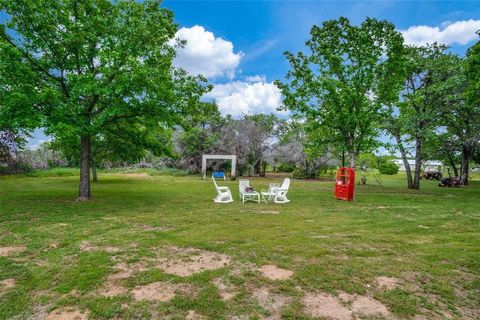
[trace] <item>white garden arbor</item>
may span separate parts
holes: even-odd
[[[202,155],[202,171],[203,179],[207,178],[206,177],[207,164],[207,160],[231,160],[231,176],[232,178],[236,176],[236,168],[237,156],[235,155],[213,155],[206,154]]]

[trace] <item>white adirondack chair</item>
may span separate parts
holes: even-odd
[[[254,201],[258,203],[260,203],[260,194],[256,191],[245,191],[247,190],[245,189],[250,187],[250,181],[246,179],[240,179],[239,182],[239,196],[242,200],[242,203],[245,203],[247,201]]]
[[[221,186],[219,187],[216,182],[215,178],[212,177],[217,193],[217,197],[213,199],[215,203],[228,203],[233,202],[233,198],[230,190],[229,187],[223,186]]]
[[[239,179],[239,197],[242,198],[242,196],[245,192],[246,188],[250,187],[250,181],[246,179]]]
[[[270,185],[269,190],[266,191],[264,190],[261,191],[262,198],[265,202],[270,201],[274,201],[272,202],[280,204],[283,203],[287,203],[291,201],[287,198],[287,194],[289,190],[290,182],[290,178],[285,178],[281,186],[279,187],[274,185]]]

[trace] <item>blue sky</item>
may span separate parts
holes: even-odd
[[[474,32],[480,28],[480,1],[197,1],[165,0],[163,5],[173,11],[180,29],[177,36],[188,41],[187,48],[179,50],[176,64],[194,73],[202,73],[207,75],[209,82],[215,85],[213,90],[206,98],[216,100],[222,113],[229,113],[238,116],[244,113],[274,112],[281,103],[281,95],[271,81],[283,78],[289,67],[282,53],[287,50],[294,52],[304,49],[304,43],[308,39],[310,27],[315,24],[320,25],[323,21],[344,16],[356,24],[360,23],[367,17],[386,19],[394,23],[399,31],[403,31],[405,37],[409,42],[418,43],[438,41],[451,46],[453,52],[464,55],[466,51],[478,38]],[[46,138],[38,130],[29,145],[34,146]],[[289,115],[280,113],[284,117]]]
[[[417,44],[437,41],[451,46],[453,52],[464,55],[466,51],[478,38],[475,31],[480,29],[480,1],[192,1],[166,0],[163,5],[175,12],[175,18],[181,29],[176,35],[188,42],[186,50],[180,50],[177,65],[181,66],[193,73],[204,73],[215,87],[208,97],[216,100],[222,112],[238,116],[244,113],[275,112],[281,101],[281,96],[271,81],[278,79],[283,79],[289,67],[283,54],[286,50],[294,52],[304,49],[304,43],[309,37],[309,32],[313,24],[320,25],[323,21],[344,16],[354,23],[359,24],[367,17],[389,20],[395,24],[398,30],[402,31],[407,42]]]
[[[284,50],[297,51],[303,48],[311,27],[315,24],[320,25],[324,20],[335,19],[341,16],[347,17],[354,23],[360,23],[367,17],[374,17],[380,19],[386,19],[394,23],[400,31],[410,27],[421,25],[436,27],[441,27],[443,23],[460,21],[472,19],[480,20],[480,1],[315,1],[191,1],[167,0],[163,4],[175,12],[175,18],[181,27],[203,26],[207,31],[213,32],[216,37],[220,37],[233,43],[235,52],[241,51],[245,54],[239,66],[243,74],[254,75],[261,74],[266,76],[268,80],[276,79],[284,76],[288,67],[283,55]],[[473,43],[465,45],[454,44],[454,51],[463,54],[468,46]]]

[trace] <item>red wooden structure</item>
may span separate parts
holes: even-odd
[[[338,170],[336,174],[335,185],[335,198],[341,200],[352,201],[354,198],[355,174],[354,168],[343,167]]]

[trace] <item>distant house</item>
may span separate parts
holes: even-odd
[[[440,171],[440,172],[444,171],[444,164],[440,161],[436,160],[432,160],[430,161],[426,161],[423,166],[424,171]]]
[[[425,171],[434,171],[439,170],[437,171],[442,171],[444,170],[444,166],[442,162],[437,160],[431,160],[423,163],[422,169]],[[402,159],[394,159],[393,162],[399,167],[399,171],[406,171],[405,166]],[[407,159],[408,162],[412,171],[415,170],[415,160],[413,159]]]
[[[404,163],[402,159],[394,159],[393,162],[399,167],[399,171],[406,171]],[[415,169],[415,160],[411,159],[409,159],[407,160],[409,164],[412,171]]]

